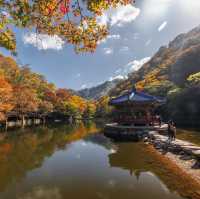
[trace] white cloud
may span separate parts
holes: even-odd
[[[26,44],[30,44],[39,49],[40,50],[45,50],[49,49],[58,50],[62,50],[65,42],[58,36],[57,35],[51,36],[44,34],[28,33],[23,36],[23,42]]]
[[[127,76],[119,75],[112,77],[109,78],[109,81],[118,80],[123,80],[127,78]]]
[[[115,71],[115,74],[117,74],[116,76],[112,77],[109,78],[109,81],[111,81],[115,79],[126,79],[129,73],[131,73],[131,72],[139,70],[142,66],[150,60],[150,57],[146,57],[140,60],[134,60],[130,62],[126,65],[120,68]]]
[[[103,50],[104,54],[109,55],[109,54],[113,54],[113,49],[111,48],[103,48]]]
[[[82,84],[81,87],[81,89],[84,89],[88,86],[86,84]]]
[[[120,68],[116,70],[115,73],[116,74],[117,74],[121,73],[122,69]]]
[[[164,21],[158,28],[159,33],[160,32],[166,27],[168,22],[166,21]]]
[[[149,46],[151,44],[152,40],[153,39],[148,39],[150,40],[146,41],[145,46]]]
[[[110,77],[109,80],[109,81],[118,80],[124,80],[128,78],[128,74],[130,73],[138,70],[146,63],[152,58],[148,57],[145,57],[145,58],[138,60],[134,60],[130,62],[124,66],[120,68],[118,68],[115,72],[115,76]]]
[[[128,52],[129,51],[129,47],[128,46],[124,46],[120,48],[119,51],[121,53]]]
[[[116,26],[121,26],[125,24],[129,23],[135,20],[140,13],[140,9],[133,6],[134,5],[127,4],[129,5],[123,6],[123,5],[116,8],[111,8],[105,11],[102,16],[101,16],[97,18],[98,22],[98,23],[106,25],[106,24],[110,24],[111,26],[118,25]]]
[[[140,60],[134,60],[128,63],[125,67],[125,72],[127,73],[139,70],[142,66],[150,60],[150,57],[146,57]]]

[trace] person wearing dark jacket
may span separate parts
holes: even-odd
[[[176,129],[175,124],[171,119],[168,123],[168,139],[170,142],[174,140],[175,142],[176,136]]]

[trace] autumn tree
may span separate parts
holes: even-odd
[[[10,57],[6,57],[0,54],[0,69],[3,73],[5,77],[9,82],[9,83],[13,84],[15,81],[20,70],[17,64],[14,59]]]
[[[81,115],[82,115],[84,111],[87,106],[86,100],[85,100],[79,96],[73,95],[72,95],[69,100],[69,103],[76,108]]]
[[[43,100],[40,100],[38,107],[38,110],[43,119],[43,123],[47,122],[46,121],[46,116],[53,111],[53,104],[51,102]]]
[[[7,118],[6,116],[9,111],[12,110],[13,106],[11,101],[13,92],[11,85],[7,82],[3,74],[0,73],[0,121],[2,120],[6,120]]]
[[[83,119],[90,119],[94,117],[96,111],[96,107],[95,103],[91,102],[90,100],[87,104],[85,109],[83,113]]]
[[[13,97],[14,109],[18,116],[19,115],[21,117],[22,121],[22,126],[26,125],[25,124],[25,116],[29,113],[31,113],[37,111],[38,107],[38,99],[35,91],[29,88],[22,85],[16,85],[13,89],[14,96]]]
[[[73,0],[14,0],[10,1],[4,0],[0,0],[0,32],[1,30],[0,39],[0,46],[4,47],[8,49],[13,52],[17,51],[16,50],[16,42],[15,35],[11,27],[15,26],[21,28],[28,28],[34,30],[39,34],[56,35],[60,37],[65,41],[70,44],[74,45],[76,52],[94,52],[98,42],[105,38],[108,34],[108,27],[97,22],[97,17],[103,14],[104,11],[109,8],[134,3],[134,0]]]
[[[55,93],[56,95],[56,99],[55,110],[61,113],[66,114],[66,105],[71,95],[69,91],[66,89],[57,89]]]
[[[109,98],[108,96],[104,96],[99,99],[98,100],[96,106],[96,117],[104,117],[108,115],[111,111],[111,107],[109,105]]]

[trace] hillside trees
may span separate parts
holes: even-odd
[[[98,117],[105,118],[103,117],[109,116],[107,115],[111,112],[111,108],[108,104],[110,98],[108,96],[104,96],[102,97],[97,101],[96,108],[96,112],[95,116]]]
[[[0,46],[5,48],[15,53],[16,51],[16,42],[15,35],[11,27],[15,26],[23,29],[27,28],[31,30],[35,30],[37,34],[57,35],[63,39],[66,42],[74,45],[76,52],[94,52],[99,41],[105,38],[108,34],[108,27],[97,22],[97,17],[102,15],[103,11],[107,9],[112,7],[114,8],[120,5],[125,5],[130,4],[135,2],[131,0],[81,0],[19,0],[14,0],[10,1],[4,0],[0,0],[0,28],[1,32],[0,37]]]
[[[198,85],[200,85],[200,72],[193,74],[188,77],[187,80],[189,84],[189,85],[193,86]]]
[[[43,118],[44,123],[46,117],[50,114],[57,113],[64,117],[83,118],[88,110],[91,115],[94,111],[96,109],[95,104],[91,101],[87,101],[81,97],[77,96],[71,91],[67,89],[57,89],[54,84],[48,82],[45,77],[39,74],[32,72],[28,66],[18,67],[14,60],[10,58],[0,55],[0,121],[5,120],[8,113],[11,113],[17,117],[21,118],[23,127],[25,123],[25,118],[33,114]]]

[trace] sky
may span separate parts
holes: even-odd
[[[24,65],[28,64],[33,71],[43,74],[48,81],[55,83],[57,87],[64,88],[69,88],[79,90],[88,87],[95,86],[105,81],[117,78],[125,78],[129,72],[136,70],[149,60],[160,47],[167,44],[179,34],[190,30],[200,24],[200,0],[136,0],[136,5],[121,6],[115,10],[111,9],[107,11],[98,19],[99,23],[110,24],[110,34],[107,39],[100,43],[95,53],[79,54],[75,53],[72,46],[64,42],[57,36],[51,37],[44,35],[36,37],[34,32],[28,32],[25,30],[16,30],[18,56],[16,59],[20,65]],[[2,54],[8,55],[7,50],[1,49]]]

